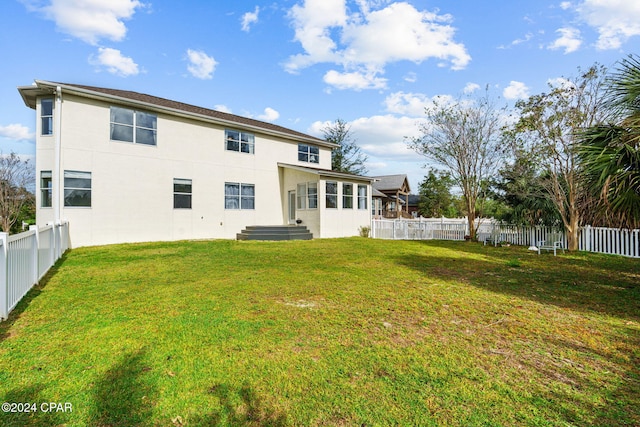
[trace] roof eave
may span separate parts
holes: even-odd
[[[143,107],[148,110],[169,113],[176,116],[187,118],[193,118],[205,122],[227,126],[234,126],[268,135],[276,136],[294,141],[306,142],[330,148],[335,148],[339,145],[308,136],[310,137],[299,136],[251,125],[213,117],[149,103],[115,95],[103,93],[68,85],[41,80],[35,80],[36,88],[43,90],[42,86],[53,88],[60,87],[67,92],[78,94],[88,98],[100,100],[109,99],[124,104]],[[32,88],[35,86],[26,86],[17,89]],[[27,104],[30,108],[35,108],[35,95],[34,97],[34,106]],[[21,91],[24,100],[25,98],[23,92]],[[49,92],[42,92],[43,95]]]

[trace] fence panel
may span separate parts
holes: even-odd
[[[61,225],[49,226],[40,229],[36,226],[32,226],[29,231],[10,236],[6,233],[0,233],[0,320],[6,319],[11,311],[35,284],[41,279],[57,260],[68,248],[68,222]]]

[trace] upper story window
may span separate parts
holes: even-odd
[[[41,100],[41,135],[53,135],[53,98],[46,98]]]
[[[112,106],[110,112],[110,140],[119,141],[148,145],[156,145],[157,135],[157,116],[149,113],[118,107]]]
[[[232,130],[225,130],[225,138],[226,150],[252,154],[254,154],[255,138],[253,134]]]
[[[312,163],[319,163],[319,147],[305,144],[298,144],[298,160],[300,161]]]

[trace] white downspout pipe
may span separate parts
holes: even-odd
[[[63,188],[63,181],[61,167],[61,147],[62,103],[62,91],[60,86],[56,86],[55,120],[55,124],[54,131],[55,135],[54,142],[54,163],[52,173],[52,180],[54,184],[52,189],[53,195],[54,224],[57,225],[61,224],[62,216],[63,197],[64,193]]]

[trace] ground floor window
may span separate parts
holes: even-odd
[[[52,207],[52,171],[41,171],[40,189],[41,193],[41,207]]]
[[[367,209],[367,186],[365,185],[358,185],[358,209]]]
[[[255,209],[255,187],[253,184],[237,183],[231,183],[227,182],[225,185],[225,209],[233,209],[250,210]]]
[[[174,209],[192,209],[192,179],[173,179],[174,201]]]
[[[318,191],[316,182],[309,182],[307,183],[303,183],[297,184],[296,199],[296,209],[317,209],[318,205]]]
[[[91,207],[91,172],[75,171],[70,171],[64,170],[64,207]]]
[[[353,184],[347,183],[343,183],[342,187],[343,191],[342,193],[343,199],[342,209],[352,209],[353,207]]]
[[[338,183],[333,181],[327,181],[325,190],[326,194],[326,208],[338,208]]]

